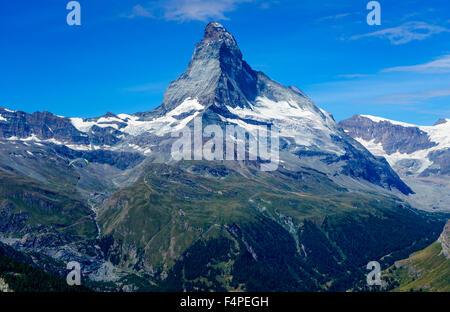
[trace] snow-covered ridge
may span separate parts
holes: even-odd
[[[361,117],[364,117],[378,123],[383,121],[388,122],[394,125],[397,125],[405,127],[413,127],[418,128],[428,134],[431,141],[438,145],[428,150],[430,151],[442,149],[446,148],[450,148],[450,119],[448,118],[445,119],[446,122],[431,126],[423,126],[407,123],[369,115],[361,115]]]
[[[450,119],[446,118],[444,122],[431,126],[422,126],[401,122],[379,117],[367,115],[360,115],[377,123],[382,122],[389,122],[390,124],[405,127],[413,127],[419,129],[427,134],[431,142],[437,144],[433,147],[421,149],[410,153],[395,152],[390,154],[385,151],[382,143],[375,138],[369,141],[361,138],[354,138],[373,154],[377,156],[382,156],[388,161],[391,166],[395,168],[398,162],[404,160],[414,160],[419,162],[420,164],[419,168],[415,171],[415,174],[420,174],[432,165],[433,165],[433,161],[430,160],[429,155],[432,152],[450,148]]]
[[[91,149],[90,145],[70,144],[54,139],[55,138],[49,139],[41,139],[36,136],[34,134],[30,136],[25,138],[11,137],[7,138],[8,141],[18,141],[22,142],[45,143],[51,143],[56,145],[65,146],[66,146],[74,150],[82,150],[82,151]]]
[[[333,143],[331,136],[334,130],[329,127],[328,121],[323,118],[318,112],[308,109],[309,107],[302,108],[296,101],[292,100],[273,101],[265,97],[257,97],[254,104],[249,103],[250,108],[232,107],[227,105],[227,109],[233,114],[242,119],[251,119],[256,121],[273,123],[278,129],[281,137],[293,138],[298,145],[305,146],[315,146],[323,150],[340,155],[346,152]],[[228,118],[226,121],[236,124],[248,130],[254,130],[255,126],[238,119],[232,119]],[[324,115],[326,119],[328,115]]]
[[[111,127],[124,133],[135,136],[147,132],[151,132],[159,135],[163,135],[171,131],[176,131],[183,128],[185,126],[202,111],[205,107],[199,103],[197,99],[188,98],[175,108],[163,116],[149,120],[143,120],[139,117],[134,115],[122,114],[117,115],[117,117],[102,117],[96,120],[91,120],[80,118],[70,118],[71,121],[74,127],[80,131],[85,133],[89,132],[94,125],[103,128]],[[183,114],[190,114],[186,118],[179,120],[176,117]]]
[[[367,118],[377,123],[382,122],[388,122],[394,125],[397,125],[405,127],[419,127],[419,126],[414,124],[398,121],[393,120],[385,118],[369,115],[361,115],[359,116]]]
[[[434,163],[427,157],[429,153],[438,149],[435,147],[428,149],[419,150],[409,154],[405,153],[396,152],[390,155],[385,152],[381,143],[375,143],[375,139],[369,141],[359,138],[355,139],[360,143],[374,155],[384,157],[392,167],[395,167],[397,162],[402,160],[411,159],[419,161],[421,163],[420,167],[416,172],[416,174],[420,174],[430,166]]]
[[[188,98],[181,104],[163,116],[150,120],[139,120],[139,118],[135,116],[128,116],[127,126],[120,130],[126,133],[134,136],[139,135],[145,132],[150,132],[160,136],[169,133],[173,131],[177,131],[183,128],[192,120],[199,115],[200,111],[204,109],[204,106],[199,103],[197,99]],[[183,114],[190,114],[181,120],[174,118]],[[125,117],[122,114],[121,117]]]
[[[305,118],[315,122],[319,125],[323,125],[323,120],[314,112],[300,108],[296,102],[292,101],[280,101],[276,102],[264,97],[258,97],[255,101],[255,105],[251,105],[251,109],[238,107],[234,108],[227,106],[227,109],[232,113],[242,118],[250,118],[261,121],[274,120],[286,120],[284,121],[300,118]]]

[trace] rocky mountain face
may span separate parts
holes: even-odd
[[[5,139],[15,138],[20,139],[34,138],[38,140],[61,140],[65,143],[82,144],[89,144],[89,137],[76,129],[68,119],[62,118],[54,115],[49,112],[36,112],[32,114],[28,114],[24,112],[14,112],[0,107],[0,138]]]
[[[84,274],[97,283],[113,283],[116,290],[277,290],[290,291],[354,289],[357,282],[363,279],[367,262],[377,259],[388,265],[437,240],[445,217],[414,210],[400,198],[413,193],[384,158],[375,156],[338,126],[331,115],[318,107],[299,89],[282,85],[250,67],[244,60],[234,37],[220,24],[212,21],[205,29],[204,37],[197,45],[186,71],[167,88],[161,105],[154,110],[135,114],[107,114],[98,118],[79,118],[59,117],[47,112],[30,114],[0,108],[0,240],[23,252],[35,252],[65,262],[76,260],[82,264]],[[277,129],[279,136],[279,153],[274,171],[261,170],[262,159],[218,160],[173,160],[171,147],[177,139],[172,133],[194,129],[199,118],[202,131],[211,125],[223,129],[232,126],[247,133],[249,139],[257,131]],[[74,158],[85,158],[91,164],[83,169],[67,166]],[[421,142],[410,150],[423,146],[436,148],[418,132]],[[237,141],[234,136],[224,131],[226,140]],[[246,157],[250,155],[251,147],[245,144]],[[442,158],[437,149],[434,158]],[[201,145],[209,142],[201,137]]]
[[[418,151],[433,148],[439,144],[431,141],[428,133],[415,126],[407,126],[394,123],[384,120],[375,121],[364,116],[353,116],[352,118],[340,122],[340,124],[347,132],[350,136],[366,141],[370,141],[374,140],[374,144],[381,144],[387,155],[391,155],[397,152],[404,154],[411,154]]]
[[[444,256],[448,259],[450,259],[450,219],[446,224],[442,233],[438,240],[442,247],[442,252]]]
[[[229,106],[234,107],[249,107],[247,102],[255,100],[257,93],[257,73],[253,71],[247,63],[242,60],[242,54],[233,36],[225,30],[223,26],[217,23],[209,23],[205,30],[204,38],[197,46],[190,62],[185,72],[175,81],[171,83],[165,94],[162,105],[163,109],[166,113],[180,105],[187,99],[197,99],[199,103],[206,107],[213,105],[219,108]]]
[[[384,157],[392,167],[413,190],[416,194],[409,196],[409,202],[420,209],[450,210],[450,186],[448,178],[450,174],[450,119],[441,119],[432,126],[419,126],[367,115],[363,115],[350,118],[339,123],[346,133],[351,136],[363,145],[375,155]]]

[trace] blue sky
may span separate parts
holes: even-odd
[[[161,1],[81,0],[81,26],[68,26],[66,22],[68,0],[17,0],[0,2],[0,107],[29,112],[48,110],[58,115],[88,117],[99,116],[109,111],[115,113],[129,113],[151,110],[159,105],[169,82],[177,78],[184,70],[191,57],[195,43],[201,40],[206,23],[211,20],[218,20],[235,36],[247,62],[255,69],[286,85],[294,85],[306,92],[317,105],[333,114],[337,121],[359,114],[370,114],[417,124],[431,125],[440,117],[450,117],[450,4],[448,0],[409,1],[381,0],[381,25],[369,26],[366,21],[368,0],[301,0],[171,0]]]

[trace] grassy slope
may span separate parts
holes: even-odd
[[[288,291],[325,289],[340,290],[351,288],[358,274],[363,276],[362,267],[370,260],[378,259],[389,253],[403,253],[414,242],[417,249],[424,244],[419,238],[432,235],[435,224],[421,224],[422,218],[411,215],[394,200],[376,195],[350,192],[336,185],[324,175],[307,169],[297,172],[285,172],[266,173],[246,167],[227,167],[218,163],[189,162],[171,166],[154,164],[147,167],[142,177],[134,184],[113,194],[104,205],[99,217],[104,239],[102,246],[112,261],[131,273],[138,271],[137,278],[142,290],[211,290],[279,290]],[[15,212],[26,212],[30,214],[29,226],[45,225],[74,238],[94,238],[96,233],[95,226],[90,218],[91,213],[77,192],[71,192],[72,183],[62,183],[57,189],[30,178],[25,178],[12,172],[0,171],[0,205],[6,201],[14,204]],[[230,226],[239,233],[231,234]],[[257,261],[252,257],[252,251],[257,255]]]
[[[204,233],[217,225],[252,222],[263,211],[276,215],[275,210],[291,217],[298,222],[307,217],[315,217],[320,218],[324,215],[355,209],[352,205],[352,195],[339,194],[341,203],[337,205],[335,199],[336,190],[331,183],[324,178],[305,175],[309,183],[309,192],[302,191],[283,177],[274,178],[269,176],[257,177],[248,172],[250,178],[246,179],[234,172],[223,178],[217,178],[192,174],[181,169],[162,165],[150,166],[145,176],[132,186],[122,190],[113,195],[100,215],[99,221],[103,226],[102,233],[106,235],[113,232],[142,248],[147,252],[151,264],[155,264],[166,260],[171,262]],[[314,184],[320,185],[323,194],[320,194]]]
[[[436,242],[426,248],[413,254],[407,259],[400,261],[386,271],[386,278],[392,282],[395,281],[397,287],[392,291],[421,291],[444,292],[450,291],[450,259],[446,259],[442,253],[441,255],[442,248],[440,242]]]
[[[44,225],[51,227],[60,233],[89,238],[95,238],[96,232],[95,224],[92,219],[92,213],[76,192],[69,193],[69,191],[57,190],[45,185],[38,181],[9,172],[0,170],[0,204],[11,204],[15,207],[13,213],[28,213],[30,218],[26,223],[30,226],[35,227]],[[18,233],[8,233],[14,236]],[[25,233],[21,233],[20,236]]]
[[[215,290],[310,290],[319,288],[332,289],[330,281],[335,281],[338,289],[343,290],[350,288],[357,271],[369,261],[379,259],[389,253],[393,254],[387,261],[406,256],[411,245],[423,247],[430,243],[428,236],[438,236],[436,223],[423,224],[423,218],[402,208],[395,200],[375,195],[349,192],[337,186],[324,175],[306,169],[299,173],[287,172],[263,173],[249,169],[231,169],[216,163],[192,162],[174,167],[163,165],[151,165],[140,180],[131,186],[117,192],[107,201],[100,214],[99,220],[103,235],[113,237],[116,245],[107,247],[106,253],[114,256],[114,262],[124,267],[154,272],[153,278],[157,281],[160,276],[169,275],[167,289]],[[203,263],[188,256],[192,254],[203,255],[209,260]],[[307,236],[302,234],[305,220],[312,223]],[[206,256],[211,248],[220,254]],[[230,226],[234,226],[238,234],[231,235]],[[325,263],[329,254],[333,260],[331,264]],[[254,260],[249,250],[253,251],[259,258]],[[224,249],[217,247],[219,243],[228,247]],[[319,239],[323,241],[319,248],[316,243]],[[334,271],[328,272],[330,266],[334,266]],[[305,257],[302,249],[309,250]],[[191,270],[202,266],[204,270]]]

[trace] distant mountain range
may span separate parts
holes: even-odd
[[[392,167],[416,194],[408,196],[407,200],[414,206],[421,209],[450,211],[450,119],[440,119],[432,126],[420,126],[367,115],[362,115],[350,118],[339,123],[346,133],[350,135],[368,149],[374,155],[384,157]]]
[[[23,253],[49,257],[63,263],[79,261],[89,287],[96,290],[149,291],[237,291],[335,291],[358,290],[360,282],[365,280],[366,266],[369,261],[377,260],[387,267],[434,242],[440,234],[449,214],[426,212],[414,209],[404,200],[414,196],[414,190],[400,178],[383,155],[375,156],[353,137],[358,138],[345,124],[338,125],[330,114],[319,108],[298,88],[283,86],[251,68],[244,60],[234,37],[220,23],[212,22],[206,26],[203,38],[197,45],[186,71],[168,86],[161,105],[154,110],[135,114],[108,114],[98,118],[74,118],[57,116],[47,112],[28,113],[0,108],[0,237],[2,242]],[[184,130],[193,131],[199,119],[201,130],[220,129],[226,136],[213,148],[224,153],[228,142],[233,142],[232,155],[237,159],[211,160],[200,158],[177,160],[173,159],[173,147],[178,138],[174,134]],[[277,129],[279,142],[274,170],[260,170],[268,162],[253,149],[250,143],[244,143],[245,159],[239,159],[239,142],[255,139],[259,148],[266,143],[254,133]],[[428,159],[437,164],[446,163],[439,144],[418,130],[408,130],[419,138],[402,148],[392,139],[383,140],[390,152],[401,148],[411,153],[428,148],[433,155]],[[438,170],[430,166],[413,174],[444,175],[447,169],[440,165]],[[89,166],[79,168],[67,165],[75,158],[85,158]],[[200,147],[203,153],[208,146],[210,138],[200,137]],[[245,134],[242,138],[226,131],[231,126]],[[49,261],[36,261],[36,266],[45,271]]]

